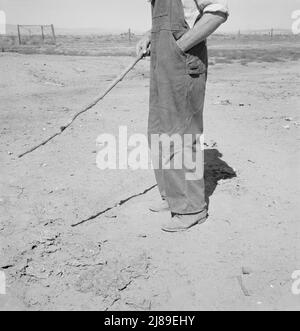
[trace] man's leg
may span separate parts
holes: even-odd
[[[191,137],[191,139],[186,139],[183,147],[181,151],[177,151],[181,154],[182,161],[183,160],[181,169],[176,169],[173,163],[170,170],[163,170],[163,179],[165,184],[166,196],[173,214],[186,215],[201,213],[206,209],[206,207],[204,173],[204,155],[203,146],[202,148],[199,134],[197,139],[195,135],[187,134],[183,139],[187,136]],[[170,157],[175,161],[176,156]]]
[[[197,224],[202,223],[207,219],[207,208],[205,196],[204,165],[203,127],[203,113],[205,92],[206,80],[206,74],[203,74],[196,78],[189,77],[191,83],[189,87],[189,98],[188,107],[185,120],[183,121],[184,127],[182,131],[182,138],[184,142],[182,150],[178,152],[182,154],[183,162],[182,169],[171,168],[171,170],[164,170],[163,174],[167,199],[168,200],[173,217],[163,226],[163,230],[171,232],[184,231]]]
[[[151,151],[152,163],[154,167],[154,171],[156,180],[161,198],[161,200],[154,203],[148,208],[154,212],[159,212],[169,210],[169,206],[166,199],[166,195],[164,179],[162,168],[161,166],[162,162],[162,156],[160,146],[157,151],[153,145],[152,147],[152,136],[161,134],[161,116],[159,106],[159,94],[158,87],[156,66],[157,58],[155,48],[156,41],[156,37],[153,38],[152,39],[151,68],[150,73],[150,106],[148,124],[148,137],[149,147]]]

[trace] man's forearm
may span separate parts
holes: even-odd
[[[184,35],[177,42],[178,46],[185,52],[189,50],[200,43],[206,39],[219,28],[219,26],[223,24],[227,19],[225,15],[220,13],[205,13],[201,19],[197,22],[195,26]]]

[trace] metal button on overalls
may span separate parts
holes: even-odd
[[[151,50],[151,76],[150,99],[149,130],[149,140],[151,145],[151,135],[165,134],[171,136],[178,133],[184,139],[185,134],[192,137],[190,144],[184,144],[180,150],[173,151],[172,158],[176,152],[194,158],[199,150],[199,135],[203,135],[203,112],[206,82],[207,78],[207,51],[206,42],[202,42],[186,53],[179,48],[176,42],[189,28],[185,20],[182,0],[153,0],[152,5],[152,17],[153,15]],[[180,214],[192,214],[206,211],[205,195],[203,150],[201,152],[201,175],[192,180],[187,180],[187,173],[193,173],[191,169],[184,166],[180,169],[155,169],[156,180],[162,197],[167,200],[173,213]],[[165,158],[161,149],[158,154],[160,159]]]

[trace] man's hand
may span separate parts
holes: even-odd
[[[150,54],[151,36],[151,32],[147,32],[143,37],[137,44],[136,49],[137,56],[142,56],[140,55],[149,56]]]

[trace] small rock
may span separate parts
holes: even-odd
[[[145,234],[139,234],[138,237],[141,238],[147,238],[147,235]]]
[[[214,105],[222,105],[226,106],[227,105],[231,105],[231,104],[230,100],[226,99],[228,100],[223,100],[215,102]]]
[[[114,219],[118,217],[115,215],[106,215],[105,218],[112,219]]]
[[[86,71],[84,69],[80,68],[75,68],[74,70],[79,73],[83,73]]]
[[[245,275],[250,275],[254,272],[253,271],[250,267],[244,267],[246,266],[242,267],[242,274]]]

